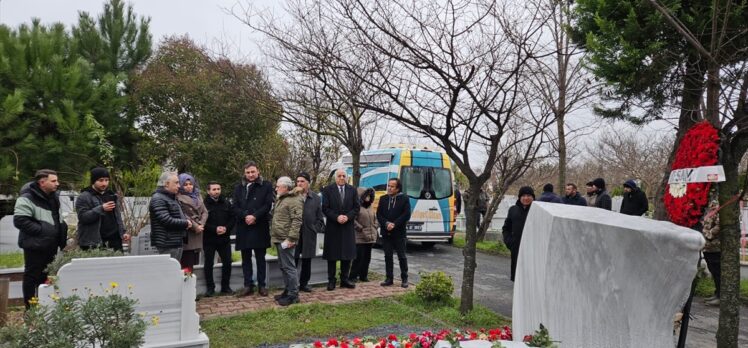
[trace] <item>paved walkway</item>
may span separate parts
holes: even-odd
[[[338,287],[333,291],[327,291],[325,287],[314,287],[312,293],[300,292],[300,303],[318,303],[335,304],[355,302],[365,300],[392,296],[402,294],[415,288],[412,284],[408,289],[403,289],[397,281],[393,287],[383,287],[379,285],[380,281],[371,281],[363,283],[357,283],[355,289],[346,289]],[[273,299],[274,295],[281,293],[281,289],[270,292],[269,296],[265,297],[260,296],[256,293],[250,296],[240,298],[233,296],[220,296],[200,299],[197,303],[197,310],[202,320],[223,316],[230,316],[260,310],[274,308],[282,308]]]

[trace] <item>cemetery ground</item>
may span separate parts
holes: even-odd
[[[477,308],[466,319],[459,315],[456,300],[444,306],[435,306],[423,303],[413,292],[399,287],[382,288],[378,284],[384,271],[383,252],[375,248],[372,257],[372,282],[359,284],[355,290],[341,289],[329,292],[318,286],[312,294],[302,293],[302,304],[281,309],[271,297],[281,291],[277,289],[268,297],[253,296],[245,298],[226,296],[202,298],[197,302],[202,328],[209,335],[213,347],[249,347],[253,346],[284,347],[292,343],[307,343],[332,337],[345,336],[385,335],[389,333],[404,334],[425,329],[498,327],[507,324],[512,311],[512,283],[508,280],[509,258],[501,256],[501,243],[485,242],[478,258],[475,299]],[[455,296],[459,296],[462,268],[462,256],[459,237],[453,246],[437,245],[431,249],[409,244],[408,252],[410,273],[413,283],[419,280],[418,272],[443,271],[455,280]],[[694,301],[687,347],[713,347],[719,308],[705,306],[698,297]],[[748,318],[745,305],[741,311],[740,345],[748,344]],[[0,267],[19,267],[19,255],[0,253]],[[711,280],[705,279],[698,283],[696,296],[710,296],[713,288]],[[741,292],[744,303],[748,303],[748,279],[741,282]],[[14,306],[11,320],[19,320],[22,308]]]

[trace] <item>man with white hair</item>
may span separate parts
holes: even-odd
[[[179,179],[175,172],[163,172],[158,181],[156,190],[152,196],[149,207],[151,226],[151,244],[156,247],[160,254],[168,254],[178,261],[181,259],[183,240],[186,235],[188,229],[192,227],[192,222],[183,215],[182,210],[176,198],[179,187]]]
[[[280,306],[285,306],[299,302],[298,294],[299,285],[294,259],[295,247],[299,239],[304,207],[304,199],[300,194],[304,189],[296,187],[293,181],[289,177],[285,176],[278,179],[276,183],[276,190],[277,196],[272,215],[271,233],[272,242],[276,248],[285,286],[283,294],[275,298]]]
[[[328,291],[334,290],[336,285],[336,263],[340,260],[340,286],[344,288],[355,288],[355,284],[348,280],[352,260],[356,257],[356,252],[354,222],[359,212],[360,206],[357,191],[353,186],[347,184],[347,173],[339,168],[335,173],[335,182],[322,190],[322,210],[327,219],[324,238],[323,258],[328,262]]]

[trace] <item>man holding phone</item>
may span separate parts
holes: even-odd
[[[90,177],[91,186],[84,189],[76,200],[75,207],[78,218],[77,238],[79,246],[84,250],[101,247],[112,249],[118,251],[123,251],[122,241],[129,241],[130,237],[125,231],[121,215],[121,210],[118,204],[116,194],[109,188],[110,180],[110,174],[106,168],[97,167],[92,169]]]

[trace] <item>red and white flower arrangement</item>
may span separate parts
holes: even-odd
[[[718,131],[708,122],[704,121],[697,124],[688,130],[677,149],[671,170],[716,165],[718,161],[719,139]],[[708,195],[711,183],[699,183],[669,184],[664,196],[665,207],[672,222],[685,227],[692,227],[698,223],[708,202]]]

